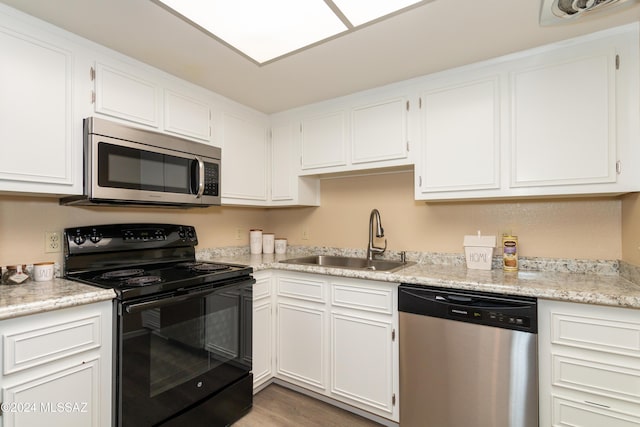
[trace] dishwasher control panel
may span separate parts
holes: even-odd
[[[467,308],[454,305],[449,307],[448,312],[452,318],[464,318],[470,321],[476,321],[491,325],[494,324],[497,326],[506,325],[510,325],[528,327],[531,325],[531,321],[530,317],[521,315],[506,313],[501,311],[483,310],[471,308]]]
[[[434,317],[484,325],[533,333],[537,333],[537,302],[536,298],[486,293],[453,289],[449,290],[426,286],[402,284],[399,288],[398,306],[399,311]]]

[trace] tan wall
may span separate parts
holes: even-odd
[[[621,259],[635,265],[640,266],[640,194],[633,193],[622,197],[622,228],[621,232],[622,248],[622,255]]]
[[[66,227],[100,224],[132,222],[150,222],[183,224],[195,226],[199,236],[199,248],[226,246],[248,245],[248,230],[252,227],[266,227],[264,209],[244,208],[213,207],[200,209],[168,209],[93,207],[77,207],[59,206],[57,199],[48,198],[0,196],[0,266],[18,263],[29,263],[47,260],[62,261],[62,254],[44,254],[44,231],[61,231]],[[242,240],[235,240],[237,227],[242,230]]]
[[[413,173],[396,173],[390,174],[322,180],[322,206],[315,208],[292,208],[270,209],[216,207],[189,210],[97,207],[88,208],[59,206],[56,199],[29,197],[0,196],[0,265],[51,260],[62,261],[61,254],[44,254],[44,232],[79,225],[127,222],[164,222],[194,225],[198,231],[201,248],[248,244],[248,229],[261,228],[289,239],[290,244],[321,245],[351,248],[365,248],[368,240],[368,219],[371,208],[380,209],[389,249],[455,253],[461,253],[463,236],[481,230],[485,234],[499,235],[510,230],[520,238],[520,255],[559,258],[620,259],[622,255],[622,234],[639,235],[640,220],[621,220],[622,202],[618,199],[586,199],[427,204],[413,200]],[[625,214],[630,218],[640,218],[640,202],[637,196],[624,198]],[[640,265],[637,247],[640,242],[625,239],[625,259]],[[636,231],[622,233],[621,222]],[[304,229],[309,232],[309,240],[301,240]],[[239,227],[242,239],[236,241],[236,231]]]
[[[560,258],[619,259],[621,255],[620,200],[611,198],[603,199],[581,199],[460,203],[426,203],[413,201],[413,173],[397,173],[382,175],[366,176],[321,180],[322,207],[316,208],[303,208],[268,211],[268,224],[277,236],[287,237],[292,244],[322,245],[365,249],[368,239],[368,222],[370,210],[375,207],[380,210],[389,249],[453,253],[463,253],[462,242],[464,234],[474,234],[480,229],[483,234],[499,235],[508,230],[519,236],[521,255]],[[309,240],[303,241],[301,237],[303,229],[310,231]]]

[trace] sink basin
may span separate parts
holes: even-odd
[[[364,270],[388,272],[392,272],[404,267],[414,264],[413,262],[406,262],[387,260],[379,260],[375,259],[370,261],[364,258],[347,257],[341,256],[318,255],[304,257],[284,260],[280,261],[282,263],[319,266],[360,270]]]

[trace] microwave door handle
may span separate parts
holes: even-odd
[[[204,192],[205,185],[204,181],[205,177],[205,167],[204,163],[200,157],[196,156],[195,159],[198,163],[198,191],[196,195],[197,200],[198,199],[202,197]]]

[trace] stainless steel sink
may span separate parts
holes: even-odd
[[[414,264],[414,262],[406,262],[387,260],[368,260],[364,258],[347,257],[341,256],[319,255],[315,255],[298,258],[283,260],[279,262],[283,263],[308,265],[350,269],[357,270],[364,270],[388,272],[392,272],[407,266]]]

